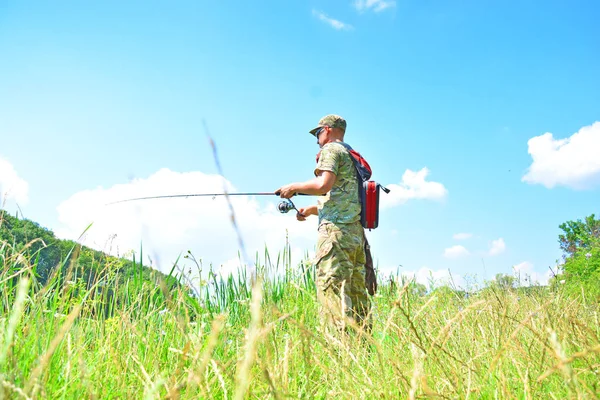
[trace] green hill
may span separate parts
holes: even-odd
[[[116,257],[69,240],[63,240],[56,237],[52,231],[31,220],[18,218],[10,215],[4,210],[0,210],[0,255],[4,260],[6,271],[14,277],[10,279],[15,283],[19,276],[31,275],[35,281],[35,287],[40,289],[45,287],[49,289],[63,287],[67,283],[82,292],[93,290],[94,296],[101,299],[106,310],[110,310],[111,302],[117,301],[116,295],[118,289],[132,291],[141,290],[144,284],[170,291],[183,288],[174,275],[166,275],[159,271],[146,266],[139,260]]]

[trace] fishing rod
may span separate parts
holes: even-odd
[[[105,205],[112,205],[120,203],[135,201],[155,199],[174,198],[203,197],[210,197],[214,198],[218,196],[258,196],[279,195],[279,192],[247,192],[243,193],[200,193],[186,194],[172,195],[150,196],[127,199],[109,203]],[[278,204],[277,208],[280,213],[286,213],[292,210],[296,210],[299,214],[298,210],[291,199],[286,199]],[[296,195],[309,196],[311,195],[299,193]]]

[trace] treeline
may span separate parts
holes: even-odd
[[[127,259],[120,257],[115,257],[80,244],[71,240],[63,240],[56,237],[52,231],[31,220],[18,218],[9,214],[4,210],[0,210],[0,256],[4,259],[0,266],[13,269],[13,274],[18,274],[19,269],[30,268],[32,273],[40,287],[46,286],[53,278],[61,283],[66,280],[80,284],[86,289],[96,286],[103,287],[110,279],[111,285],[133,281],[140,285],[144,282],[163,285],[170,289],[181,286],[175,276],[168,276],[154,269],[145,266],[140,259]],[[11,262],[6,261],[12,258]]]
[[[552,286],[563,285],[572,291],[581,293],[590,298],[600,299],[600,219],[596,219],[594,213],[582,220],[568,221],[559,226],[563,233],[559,235],[559,241],[560,247],[563,252],[563,260],[559,273],[551,282]]]
[[[595,213],[582,219],[568,221],[559,225],[561,232],[558,237],[559,246],[563,253],[561,260],[557,260],[557,267],[551,268],[553,275],[549,281],[548,288],[553,289],[560,288],[578,295],[582,295],[588,299],[596,301],[600,299],[600,219],[596,219]],[[514,289],[520,287],[520,278],[529,281],[530,277],[524,276],[518,277],[505,274],[497,274],[492,285],[502,289]]]

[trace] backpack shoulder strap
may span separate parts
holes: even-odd
[[[348,144],[344,142],[336,142],[344,147],[347,151],[355,167],[359,181],[359,185],[363,182],[368,181],[371,177],[372,172],[371,168],[366,160],[355,150]]]
[[[351,146],[347,143],[343,142],[334,142],[341,145],[347,149],[349,151],[353,150]]]

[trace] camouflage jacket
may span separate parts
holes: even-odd
[[[319,171],[328,171],[333,172],[336,176],[336,181],[330,191],[326,196],[320,196],[318,202],[318,209],[319,225],[326,222],[330,222],[336,224],[341,224],[352,223],[360,220],[361,205],[358,195],[358,182],[355,167],[350,155],[344,146],[334,142],[326,144],[322,147],[315,170],[315,175],[318,175]]]

